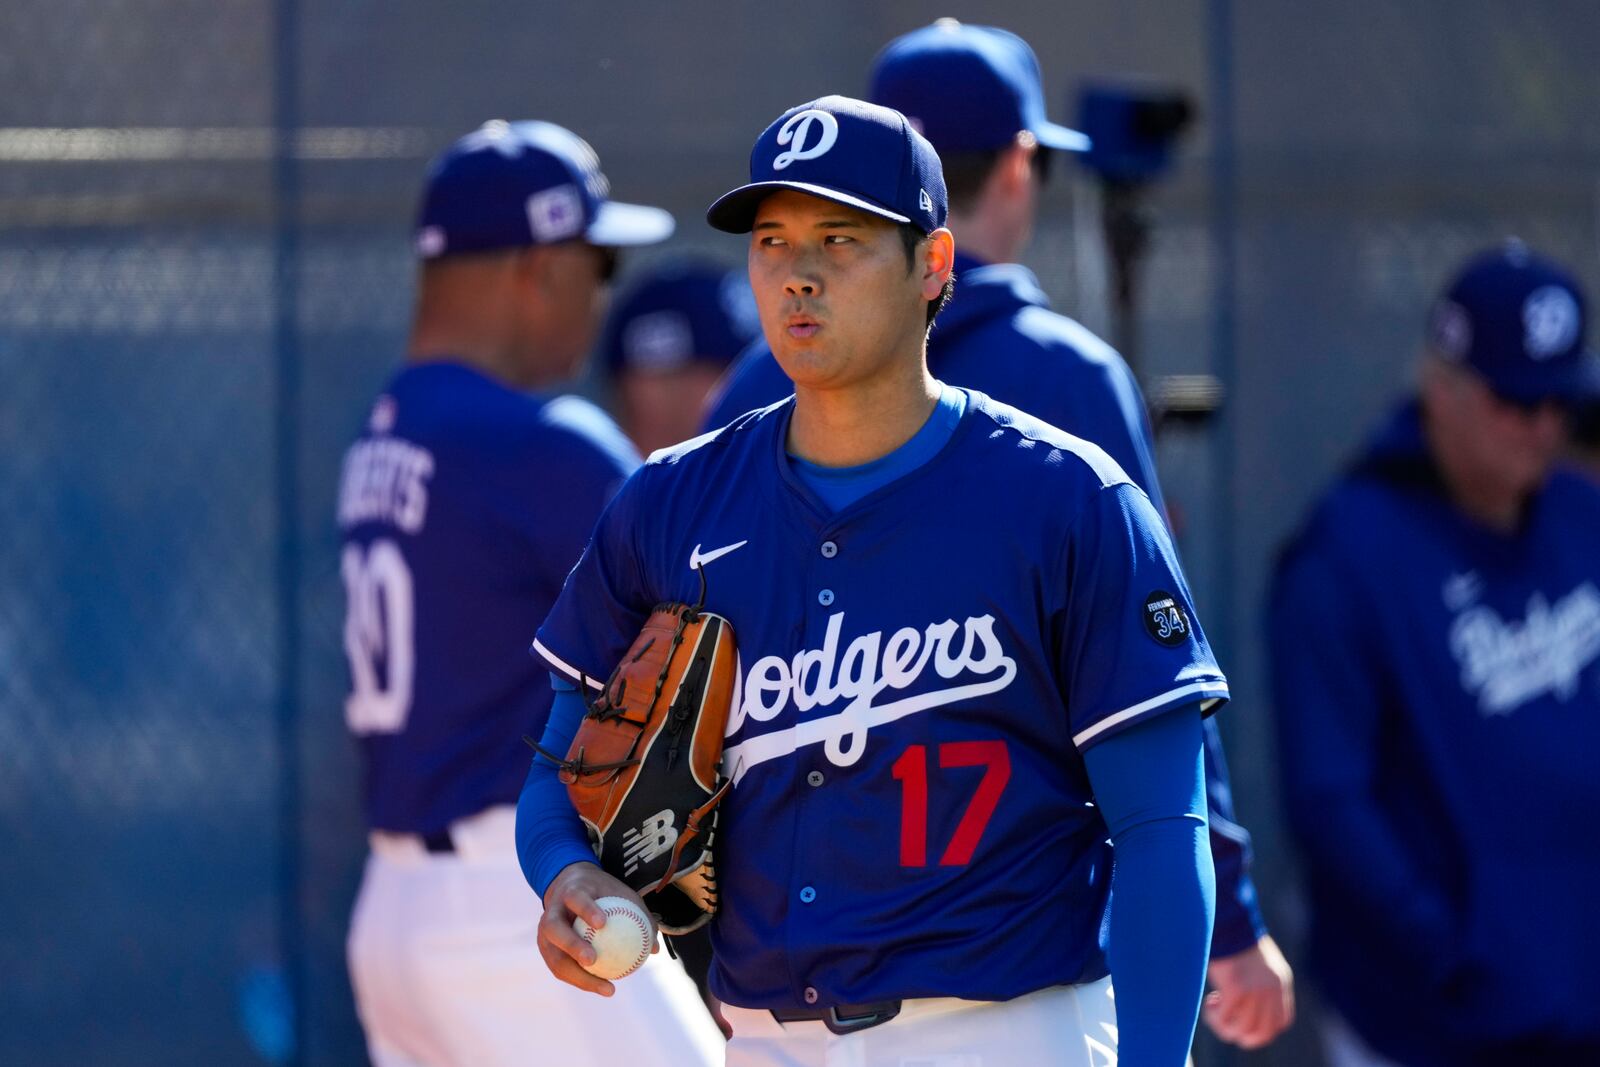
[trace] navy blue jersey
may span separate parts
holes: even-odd
[[[399,832],[428,833],[492,805],[514,803],[526,774],[527,752],[520,738],[540,732],[552,698],[546,670],[527,655],[527,642],[557,596],[604,505],[639,460],[619,431],[597,408],[573,396],[547,400],[516,392],[461,364],[428,363],[402,369],[376,401],[365,432],[345,455],[338,504],[347,605],[344,642],[353,681],[346,708],[348,726],[360,740],[365,759],[367,812],[371,827]]]
[[[1408,1062],[1469,1063],[1461,1048],[1440,1052],[1446,1035],[1456,1035],[1466,1049],[1537,1035],[1600,1040],[1600,910],[1594,902],[1600,862],[1592,817],[1600,807],[1600,562],[1600,492],[1576,475],[1558,472],[1530,504],[1522,531],[1503,537],[1468,519],[1451,504],[1424,447],[1415,406],[1397,415],[1368,455],[1329,493],[1284,557],[1276,578],[1269,619],[1285,793],[1313,892],[1313,966],[1332,999],[1377,1047]],[[1499,1062],[1558,1062],[1512,1055]]]
[[[723,806],[713,988],[726,1002],[754,1008],[931,996],[1000,999],[1107,974],[1102,938],[1111,873],[1107,826],[1093,802],[1081,751],[1150,715],[1225,699],[1228,691],[1198,624],[1164,524],[1147,498],[1101,449],[972,391],[950,441],[927,463],[834,514],[803,485],[783,452],[792,400],[745,416],[724,429],[651,457],[613,501],[534,645],[554,669],[597,685],[627,648],[654,603],[696,599],[703,564],[708,608],[729,618],[738,638],[741,680],[723,765],[737,783]],[[1056,932],[1049,952],[1038,951],[1036,921]]]

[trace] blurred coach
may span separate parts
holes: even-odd
[[[1600,840],[1592,821],[1600,806],[1600,490],[1557,464],[1565,448],[1566,409],[1600,395],[1600,360],[1584,346],[1584,299],[1568,272],[1512,241],[1469,262],[1434,306],[1417,397],[1404,403],[1317,507],[1279,564],[1268,619],[1288,815],[1301,849],[1312,902],[1312,969],[1336,1011],[1326,1039],[1333,1064],[1443,1067],[1600,1064]]]

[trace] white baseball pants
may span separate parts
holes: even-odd
[[[1007,1002],[983,1002],[944,998],[905,1001],[899,1016],[881,1025],[846,1035],[835,1035],[820,1021],[777,1023],[769,1012],[725,1006],[724,1012],[735,1033],[727,1048],[727,1067],[1049,1067],[1116,1067],[1118,1032],[1110,977],[1093,983],[1049,988]]]
[[[415,836],[374,833],[347,944],[348,960],[358,1008],[374,1067],[531,1067],[544,1064],[577,1067],[709,1067],[722,1062],[724,1041],[686,974],[662,951],[634,974],[617,982],[615,996],[607,999],[574,988],[551,976],[535,944],[542,904],[522,877],[515,853],[513,807],[490,810],[451,826],[456,852],[430,855]]]

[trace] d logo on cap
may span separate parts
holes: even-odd
[[[1577,338],[1580,326],[1580,313],[1574,297],[1562,286],[1549,285],[1540,288],[1528,296],[1523,308],[1524,342],[1528,355],[1537,360],[1547,359],[1570,348]]]
[[[794,147],[777,155],[772,161],[772,169],[776,171],[783,170],[796,161],[814,159],[828,152],[836,141],[838,133],[838,122],[835,116],[825,111],[812,109],[800,112],[791,117],[781,126],[776,139],[778,144],[783,145],[793,143]],[[814,123],[820,125],[821,131],[817,144],[807,147],[805,143]]]

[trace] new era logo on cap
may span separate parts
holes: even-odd
[[[828,96],[789,110],[764,131],[751,153],[750,182],[721,197],[707,212],[708,221],[716,228],[735,233],[749,232],[759,202],[778,189],[790,189],[848,205],[899,223],[908,223],[926,233],[944,226],[947,208],[942,166],[932,146],[898,111],[846,97]]]

